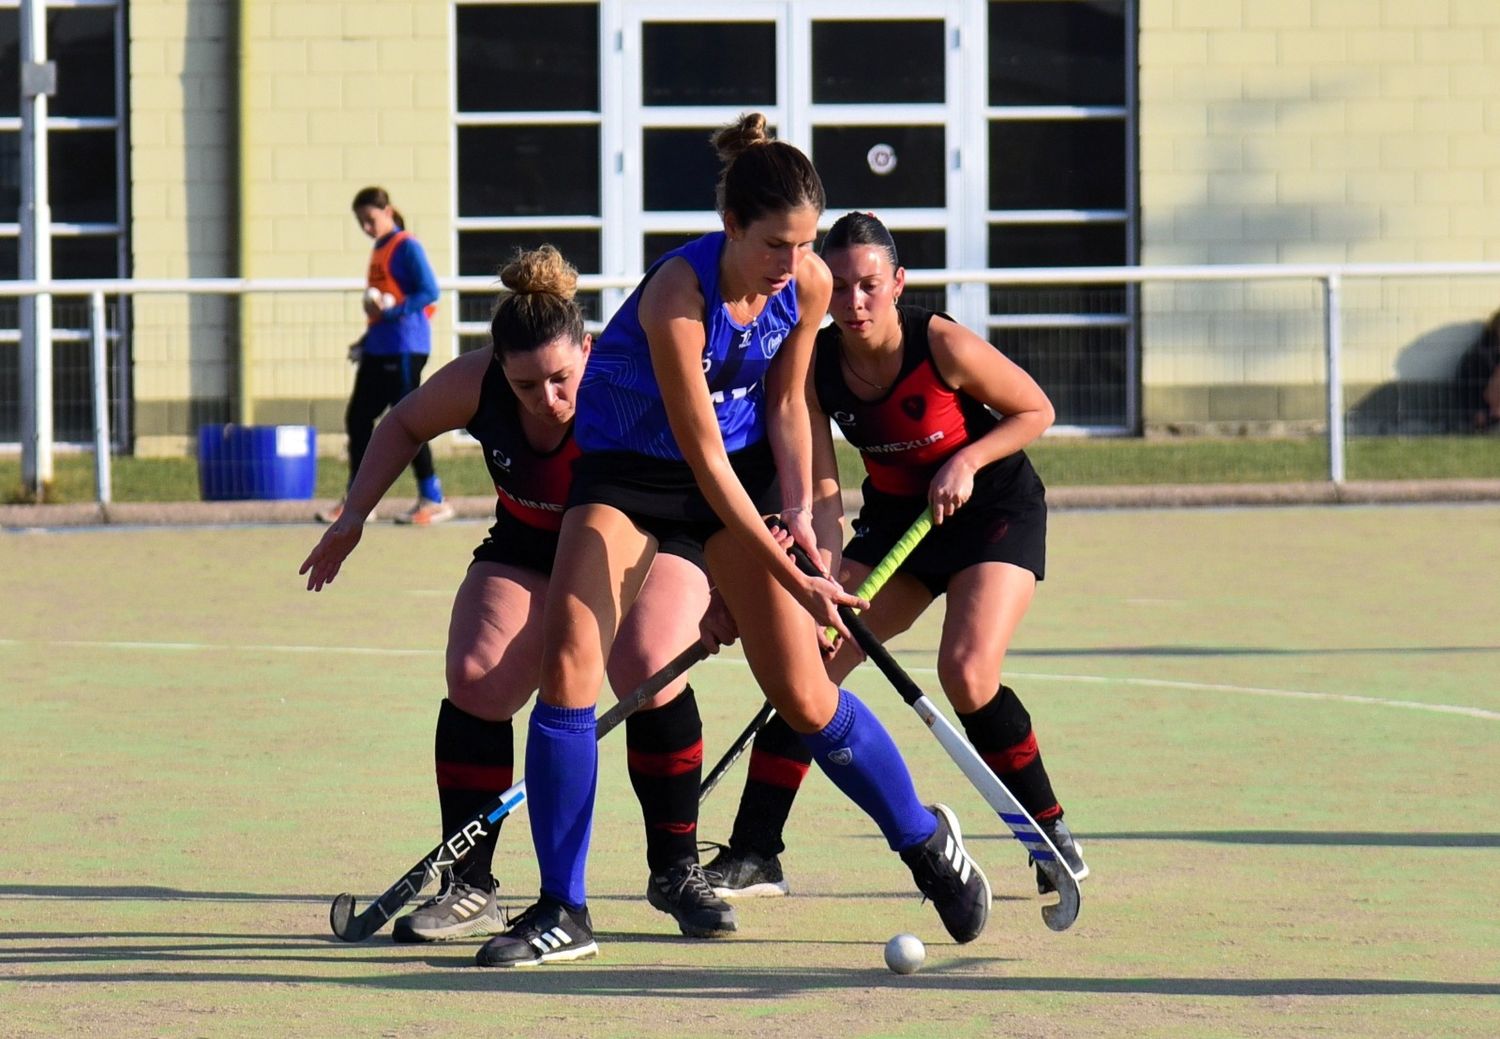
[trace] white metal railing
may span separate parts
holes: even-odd
[[[1327,391],[1328,481],[1343,484],[1346,469],[1342,387],[1342,289],[1348,280],[1396,277],[1459,278],[1500,275],[1500,262],[1452,262],[1444,263],[1254,264],[1240,265],[1056,268],[1016,268],[996,270],[908,270],[907,285],[930,287],[1148,284],[1169,282],[1312,281],[1322,287],[1324,363]],[[91,343],[96,487],[100,502],[109,502],[111,494],[106,355],[108,335],[105,318],[105,297],[163,294],[208,295],[244,295],[274,293],[360,292],[365,286],[363,279],[345,278],[268,278],[29,280],[0,282],[0,298],[53,297],[88,297],[90,320],[86,335]],[[578,291],[630,290],[640,278],[581,274]],[[487,292],[496,289],[494,276],[438,278],[443,292]],[[49,473],[52,443],[34,443],[33,449],[46,455]],[[80,330],[57,330],[56,339],[80,339]],[[990,321],[1004,324],[1008,318],[995,315]],[[1069,315],[1057,315],[1057,323],[1066,324]],[[24,452],[28,431],[22,430]]]

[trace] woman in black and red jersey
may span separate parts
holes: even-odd
[[[578,274],[551,245],[520,254],[499,273],[507,292],[496,308],[490,327],[493,349],[463,354],[398,403],[378,426],[340,514],[302,565],[310,591],[331,583],[361,538],[365,517],[424,443],[439,433],[463,427],[479,441],[498,495],[495,523],[476,551],[453,604],[446,656],[447,693],[438,714],[434,749],[442,838],[454,832],[514,780],[513,717],[537,689],[542,655],[542,614],[578,448],[572,437],[576,395],[592,345],[574,296]],[[649,859],[696,857],[696,831],[701,739],[691,688],[680,678],[626,721],[631,777],[643,808]],[[626,619],[607,668],[614,689],[629,692],[699,636],[711,594],[698,547],[666,540],[652,565],[636,607]],[[491,870],[497,833],[493,828],[443,882],[436,896],[395,922],[396,941],[432,941],[494,934],[505,930]],[[733,625],[716,612],[705,620],[701,637],[712,646],[732,639]],[[723,930],[734,930],[731,910]]]
[[[821,470],[832,479],[832,442],[820,413],[837,423],[846,439],[860,450],[866,469],[862,507],[837,573],[844,587],[855,588],[930,504],[936,526],[876,596],[863,618],[876,635],[885,639],[907,629],[937,596],[948,595],[938,655],[938,678],[975,748],[1046,831],[1080,880],[1088,871],[1051,786],[1026,709],[1000,676],[1005,653],[1044,573],[1046,512],[1044,486],[1022,450],[1053,422],[1053,407],[1035,381],[990,344],[942,314],[898,303],[905,279],[890,232],[871,214],[849,213],[832,225],[821,251],[834,279],[829,324],[818,335],[813,373],[814,429],[820,433]],[[801,743],[777,717],[757,737],[731,841],[704,870],[723,897],[785,894],[787,889],[779,861],[784,825],[809,761]],[[827,663],[832,679],[840,682],[863,658],[857,645],[845,641]],[[819,517],[820,534],[836,517]],[[1050,883],[1037,871],[1039,889],[1050,890]]]

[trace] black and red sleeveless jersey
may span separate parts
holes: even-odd
[[[902,329],[903,353],[900,372],[889,390],[877,400],[863,401],[851,391],[840,368],[840,330],[835,323],[818,332],[814,379],[820,406],[839,426],[845,438],[860,451],[872,487],[884,493],[905,496],[926,494],[932,477],[951,454],[990,430],[999,422],[984,404],[946,384],[931,356],[928,327],[935,312],[905,305],[897,307]],[[1019,453],[985,468],[1025,465],[1023,454]]]
[[[571,482],[574,459],[581,453],[570,430],[558,446],[549,452],[540,452],[530,446],[520,421],[520,404],[504,374],[499,360],[492,360],[485,372],[478,410],[465,428],[483,447],[485,461],[498,495],[497,520],[503,510],[519,521],[541,530],[556,531],[560,528]]]

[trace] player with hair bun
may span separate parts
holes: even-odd
[[[446,657],[447,694],[437,716],[434,752],[442,837],[454,831],[514,781],[514,717],[538,686],[542,659],[542,617],[578,446],[574,438],[575,404],[592,345],[575,298],[577,273],[553,246],[519,254],[499,272],[505,288],[489,325],[493,349],[472,351],[454,360],[400,402],[378,426],[340,514],[302,565],[312,591],[332,582],[362,537],[364,518],[428,438],[462,427],[479,441],[498,495],[495,524],[477,548],[452,606]],[[699,621],[710,604],[709,586],[694,547],[668,542],[643,579],[642,610],[630,618],[608,669],[615,688],[629,692],[700,635]],[[427,902],[395,922],[396,941],[432,941],[495,934],[504,928],[491,869],[499,827],[492,827]],[[696,717],[691,688],[680,678],[627,720],[633,774],[639,759],[650,772],[662,761],[701,755],[701,744],[677,739],[685,710]],[[684,798],[673,784],[650,777],[636,785],[646,823],[648,858],[670,857],[684,844],[696,854],[697,782],[695,773],[681,781],[692,789]],[[701,636],[713,649],[731,630],[710,620]],[[733,913],[727,906],[722,929],[733,930]],[[634,628],[649,622],[649,635]]]
[[[1046,510],[1044,486],[1022,450],[1053,422],[1053,406],[1035,380],[987,342],[942,314],[898,303],[906,281],[890,232],[873,214],[852,212],[835,221],[820,251],[832,274],[831,323],[818,334],[814,363],[814,433],[831,450],[828,415],[862,455],[867,472],[854,538],[843,550],[840,580],[848,586],[860,583],[925,508],[932,508],[935,528],[888,580],[862,619],[881,640],[905,631],[940,594],[949,597],[938,653],[938,677],[973,746],[1049,836],[1071,871],[1081,880],[1089,871],[1066,825],[1024,706],[1000,676],[1006,650],[1044,575]],[[810,759],[788,720],[773,716],[757,737],[730,842],[706,868],[717,892],[727,897],[777,895],[788,891],[779,860],[787,818]],[[827,663],[830,677],[839,682],[864,658],[857,644],[847,640]],[[1051,891],[1051,882],[1037,869],[1039,891]]]
[[[618,630],[642,608],[642,580],[671,538],[687,538],[703,546],[710,576],[738,625],[746,659],[760,687],[841,790],[875,820],[891,849],[898,851],[956,941],[971,941],[983,930],[990,904],[989,886],[966,852],[952,811],[922,806],[900,754],[873,713],[826,678],[818,648],[824,624],[843,631],[838,606],[864,604],[827,577],[801,574],[763,519],[776,514],[797,544],[817,559],[807,380],[814,337],[829,305],[829,271],[811,250],[825,198],[819,175],[799,149],[768,137],[764,117],[755,112],[720,130],[713,139],[723,165],[716,197],[724,229],[689,242],[655,263],[600,336],[578,395],[577,438],[581,448],[546,609],[546,645],[538,703],[531,713],[526,758],[532,832],[540,873],[540,899],[479,951],[480,965],[511,967],[582,958],[597,952],[584,882],[597,774],[594,707]],[[648,879],[647,899],[682,922],[716,900],[695,855]]]

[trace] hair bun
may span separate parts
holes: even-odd
[[[767,130],[767,119],[761,112],[749,112],[741,115],[737,121],[722,128],[713,135],[712,143],[721,162],[727,165],[747,149],[756,145],[769,143],[772,139]]]
[[[517,294],[543,294],[556,296],[566,300],[572,300],[577,292],[578,272],[553,245],[545,244],[531,251],[517,250],[515,255],[499,272],[500,281],[510,291]]]

